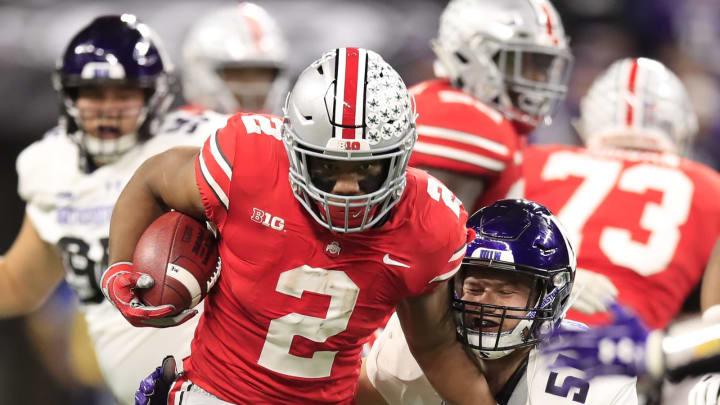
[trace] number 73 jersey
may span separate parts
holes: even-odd
[[[524,151],[520,183],[510,178],[502,179],[504,189],[513,188],[515,196],[520,195],[545,205],[557,216],[568,231],[578,254],[578,267],[606,275],[619,290],[618,301],[631,307],[650,327],[663,328],[677,314],[687,296],[700,280],[714,245],[720,233],[720,205],[716,204],[720,191],[720,175],[705,166],[674,155],[620,150],[595,150],[566,146],[531,146]],[[591,324],[605,322],[607,314],[590,316],[570,310],[568,318]]]
[[[192,345],[192,354],[185,362],[187,375],[190,380],[224,400],[232,403],[315,404],[350,404],[356,389],[362,346],[400,300],[430,292],[458,270],[465,249],[467,212],[443,185],[420,170],[409,169],[403,195],[383,225],[361,232],[346,234],[330,232],[314,220],[295,198],[288,179],[289,161],[280,136],[281,119],[272,116],[240,114],[229,119],[228,126],[207,140],[196,162],[196,178],[208,216],[219,228],[219,249],[223,264],[221,277],[206,299],[205,310]]]

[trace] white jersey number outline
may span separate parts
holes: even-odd
[[[291,313],[271,321],[259,359],[258,364],[273,371],[287,375],[306,378],[320,378],[329,377],[337,351],[316,351],[311,358],[300,357],[290,354],[293,337],[297,335],[319,343],[325,342],[328,338],[346,330],[359,294],[359,288],[343,271],[322,269],[303,265],[280,274],[276,291],[300,299],[305,291],[331,296],[326,318],[321,318],[295,313]]]
[[[577,251],[579,251],[584,225],[615,187],[619,190],[641,194],[650,189],[662,192],[662,199],[660,204],[649,202],[644,207],[639,223],[640,227],[651,233],[646,244],[633,240],[630,230],[607,226],[602,229],[600,239],[600,249],[613,264],[629,268],[644,276],[649,276],[662,271],[668,266],[674,256],[681,235],[679,229],[688,219],[694,187],[692,182],[682,171],[672,168],[644,163],[634,165],[624,170],[620,161],[583,155],[568,151],[552,153],[541,172],[541,180],[566,180],[569,176],[581,177],[583,181],[557,215],[568,231]]]
[[[108,237],[100,238],[97,242],[84,240],[73,236],[64,236],[58,240],[57,245],[60,250],[64,266],[66,270],[65,280],[76,293],[81,303],[86,304],[97,304],[103,302],[105,298],[98,284],[98,276],[108,265]],[[95,249],[101,249],[102,253],[102,257],[100,261],[91,260],[90,252]]]
[[[441,201],[459,218],[462,203],[460,199],[455,196],[443,183],[433,177],[429,176],[427,184],[427,191],[431,198],[436,201]]]

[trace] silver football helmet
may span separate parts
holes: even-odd
[[[239,111],[270,112],[279,110],[283,97],[287,91],[288,81],[286,72],[287,58],[287,43],[276,21],[262,8],[252,3],[243,2],[239,4],[216,10],[198,20],[190,30],[183,44],[183,72],[182,77],[183,93],[187,102],[224,113],[233,113]],[[232,77],[232,71],[238,71],[239,77]]]
[[[449,78],[455,86],[485,102],[492,105],[514,122],[532,128],[541,123],[549,123],[551,114],[559,101],[564,97],[572,65],[572,56],[560,17],[550,2],[546,0],[451,0],[440,17],[439,36],[431,43],[437,57],[434,68],[437,76]]]
[[[302,72],[286,100],[282,136],[290,162],[289,179],[296,197],[316,221],[332,231],[348,233],[362,231],[378,223],[400,199],[406,184],[406,167],[417,136],[415,124],[416,114],[415,105],[398,73],[375,52],[359,48],[340,48],[326,53]],[[384,175],[376,189],[361,195],[346,195],[334,194],[320,184],[321,180],[314,179],[308,164],[314,159],[339,162],[383,163]]]
[[[627,58],[615,62],[604,72],[597,77],[580,103],[580,116],[577,127],[581,136],[588,147],[613,147],[679,153],[684,153],[698,130],[698,121],[684,86],[677,76],[659,62],[648,58]]]

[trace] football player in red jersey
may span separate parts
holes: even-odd
[[[537,125],[550,123],[551,114],[566,92],[572,59],[561,19],[551,3],[545,0],[451,0],[441,16],[438,38],[432,43],[437,57],[435,68],[438,78],[418,84],[410,90],[415,94],[419,115],[417,123],[419,136],[410,164],[427,170],[446,184],[468,207],[481,208],[480,199],[489,202],[504,198],[506,191],[497,180],[505,172],[517,177],[527,136]],[[575,284],[588,286],[574,301],[573,307],[588,313],[603,310],[618,292],[606,277],[577,268]]]
[[[457,194],[467,207],[477,209],[476,199],[505,171],[514,169],[518,162],[516,155],[525,143],[525,137],[539,124],[548,123],[553,109],[566,92],[572,58],[561,20],[551,3],[546,0],[451,0],[441,15],[438,35],[432,44],[437,57],[434,65],[437,78],[416,85],[410,90],[416,99],[419,116],[417,122],[419,138],[410,162],[411,166],[425,168]]]
[[[654,328],[663,328],[675,317],[689,293],[700,281],[720,233],[720,209],[713,200],[720,192],[720,175],[707,167],[680,157],[697,130],[697,120],[683,85],[677,77],[659,62],[644,58],[618,60],[596,79],[582,101],[578,128],[587,146],[583,148],[557,145],[529,147],[524,151],[521,181],[509,177],[501,180],[506,189],[514,188],[518,194],[548,206],[567,228],[578,252],[578,265],[608,277],[619,290],[618,301],[632,308],[646,324]],[[567,318],[593,324],[607,322],[607,313],[589,315],[570,310]],[[705,303],[705,309],[711,305],[709,298]]]
[[[172,318],[165,317],[173,308],[143,306],[133,290],[150,286],[128,261],[143,230],[169,207],[212,222],[217,227],[223,267],[221,278],[206,299],[205,309],[192,344],[192,353],[184,362],[184,375],[174,383],[168,402],[181,395],[184,403],[265,403],[350,404],[357,386],[361,346],[391,310],[396,309],[414,355],[439,393],[451,403],[495,404],[484,378],[455,339],[455,327],[445,308],[450,296],[446,282],[458,269],[466,248],[465,209],[445,186],[422,171],[405,168],[416,138],[415,109],[400,77],[377,53],[359,48],[341,48],[325,54],[302,73],[286,101],[284,119],[260,114],[236,114],[226,127],[210,137],[201,149],[176,149],[148,160],[136,173],[123,192],[113,213],[110,242],[111,267],[104,273],[102,286],[107,296],[131,323],[160,318],[169,325],[183,322],[194,314],[190,309]]]

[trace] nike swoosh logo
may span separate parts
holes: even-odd
[[[383,263],[394,266],[404,267],[406,268],[410,268],[410,266],[404,263],[394,260],[390,258],[389,254],[386,254],[383,258]]]

